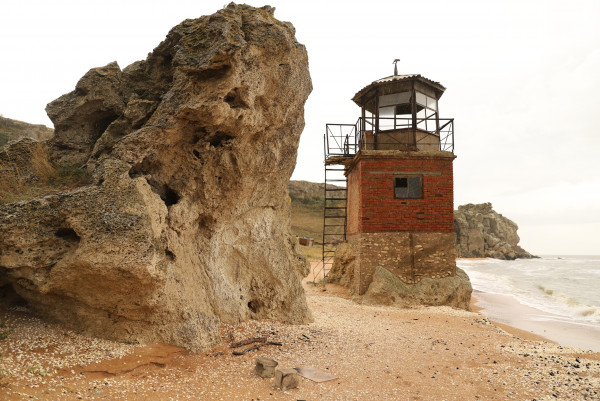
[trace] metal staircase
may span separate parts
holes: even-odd
[[[346,235],[347,201],[347,179],[345,175],[346,165],[354,156],[357,150],[356,141],[357,124],[327,124],[324,139],[325,160],[324,167],[324,176],[325,180],[324,189],[322,254],[322,262],[313,272],[314,281],[326,278],[333,264],[335,252],[337,245],[345,240]]]
[[[333,264],[334,256],[337,245],[345,240],[346,230],[347,185],[347,180],[344,174],[345,167],[338,165],[325,165],[324,205],[323,212],[323,236],[322,245],[323,249],[322,253],[323,269],[324,276],[327,275]]]

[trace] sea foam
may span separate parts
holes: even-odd
[[[457,260],[457,265],[468,273],[475,290],[491,293],[511,296],[522,304],[553,314],[570,321],[600,326],[600,260],[600,256],[567,256],[563,257],[545,257],[538,259],[525,259],[513,261],[506,261],[489,259],[481,260]]]

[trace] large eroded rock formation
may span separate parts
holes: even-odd
[[[481,204],[471,204],[461,205],[454,213],[454,225],[457,236],[457,253],[459,257],[487,257],[512,260],[518,258],[530,258],[534,257],[518,245],[520,239],[517,233],[518,228],[517,224],[493,210],[491,202]]]
[[[309,269],[289,232],[289,200],[286,187],[295,164],[297,147],[304,124],[303,107],[311,89],[306,48],[296,41],[292,24],[275,20],[272,7],[257,8],[232,4],[212,15],[185,21],[171,30],[163,42],[145,59],[122,69],[114,62],[84,74],[73,91],[51,102],[46,109],[55,126],[55,136],[49,141],[51,156],[57,165],[86,166],[93,184],[67,192],[0,206],[0,287],[11,287],[38,312],[95,335],[126,341],[162,341],[198,350],[219,342],[219,323],[236,323],[251,318],[268,318],[301,324],[311,319],[300,282]]]

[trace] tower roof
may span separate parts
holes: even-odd
[[[356,93],[352,99],[356,104],[362,107],[367,100],[374,98],[376,88],[380,95],[399,92],[407,88],[411,81],[419,82],[422,85],[429,88],[434,91],[437,99],[441,97],[446,88],[438,82],[433,81],[418,74],[405,74],[403,75],[395,75],[379,79],[366,86]]]

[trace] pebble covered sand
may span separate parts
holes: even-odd
[[[315,320],[313,324],[296,326],[267,321],[253,321],[234,326],[222,326],[223,346],[203,353],[192,354],[180,348],[163,344],[131,345],[87,337],[34,317],[25,310],[5,310],[0,313],[0,331],[6,338],[0,341],[0,399],[9,400],[354,400],[600,400],[600,355],[554,344],[509,334],[493,324],[483,314],[442,307],[427,307],[412,309],[360,305],[349,300],[343,289],[329,284],[325,286],[306,285],[308,301]],[[257,356],[277,360],[280,368],[311,366],[335,376],[335,380],[319,383],[301,378],[298,388],[282,391],[273,387],[273,379],[260,378],[253,373]],[[283,345],[268,345],[240,356],[233,356],[228,343],[262,335]]]

